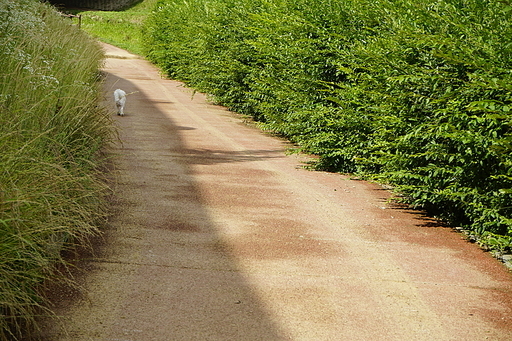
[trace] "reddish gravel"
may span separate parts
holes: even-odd
[[[115,215],[93,255],[78,262],[87,270],[82,278],[82,295],[62,295],[57,308],[63,319],[46,330],[48,340],[70,341],[103,340],[143,341],[152,340],[299,340],[310,341],[333,340],[429,340],[512,340],[512,276],[503,265],[450,229],[442,227],[418,213],[393,207],[386,203],[390,193],[378,186],[335,174],[308,171],[301,168],[304,157],[286,154],[287,144],[245,123],[243,117],[211,104],[200,94],[194,94],[178,82],[163,79],[155,68],[145,61],[109,45],[104,45],[108,56],[104,70],[107,75],[105,92],[114,116],[113,90],[120,87],[129,94],[124,117],[114,117],[121,131],[115,162],[119,183],[116,190]]]

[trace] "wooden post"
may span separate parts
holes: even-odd
[[[78,28],[81,29],[81,17],[83,16],[79,15],[68,14],[60,12],[59,12],[61,16],[69,18],[72,20],[74,19],[72,18],[78,18]]]

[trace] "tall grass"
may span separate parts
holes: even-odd
[[[35,328],[34,319],[39,314],[48,312],[40,287],[43,283],[55,280],[55,267],[63,262],[60,251],[96,232],[105,213],[103,199],[106,188],[99,174],[100,150],[111,136],[111,125],[108,116],[99,106],[99,69],[102,58],[101,48],[86,35],[60,16],[52,7],[34,0],[0,0],[0,340],[17,339]]]
[[[469,229],[492,240],[495,234],[512,236],[512,86],[512,38],[511,4],[506,1],[476,0],[346,0],[160,0],[145,26],[147,55],[171,76],[213,95],[217,101],[238,111],[252,115],[262,122],[262,126],[287,137],[308,152],[320,155],[317,168],[352,173],[392,184],[407,202],[449,222]],[[503,238],[497,247],[504,249],[512,246],[510,238]]]

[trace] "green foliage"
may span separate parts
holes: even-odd
[[[484,248],[489,250],[497,254],[497,256],[501,256],[505,253],[510,253],[512,250],[512,237],[508,236],[499,235],[488,232],[484,232],[480,237],[478,241],[480,245]]]
[[[146,23],[146,47],[149,57],[171,76],[213,95],[215,100],[237,111],[254,116],[267,129],[287,137],[305,151],[320,155],[317,168],[357,174],[394,185],[405,201],[448,221],[476,231],[512,235],[512,151],[511,116],[512,100],[512,38],[511,3],[486,0],[393,1],[275,0],[160,0]]]
[[[25,336],[34,326],[34,317],[47,310],[40,285],[55,280],[56,266],[63,263],[61,251],[86,236],[97,232],[97,227],[105,213],[103,199],[106,188],[99,175],[100,149],[110,139],[112,125],[105,112],[99,108],[99,69],[102,58],[101,48],[84,33],[71,25],[49,6],[32,0],[0,0],[0,255],[0,340],[14,339]]]

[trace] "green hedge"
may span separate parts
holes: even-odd
[[[98,169],[101,163],[100,150],[110,138],[112,126],[108,115],[99,106],[100,95],[99,70],[103,56],[100,47],[83,32],[72,26],[70,20],[62,18],[52,7],[34,0],[0,0],[0,340],[9,340],[24,337],[35,327],[35,316],[49,313],[41,286],[57,280],[56,266],[64,264],[61,251],[86,236],[95,233],[105,214],[104,198],[106,188]]]
[[[493,233],[512,236],[512,114],[512,6],[505,1],[469,0],[393,0],[161,0],[146,23],[147,55],[172,77],[185,81],[191,86],[211,94],[219,102],[239,112],[255,116],[265,128],[287,137],[305,151],[319,155],[318,168],[332,171],[354,173],[394,185],[408,202],[454,224],[461,225],[480,234]]]

